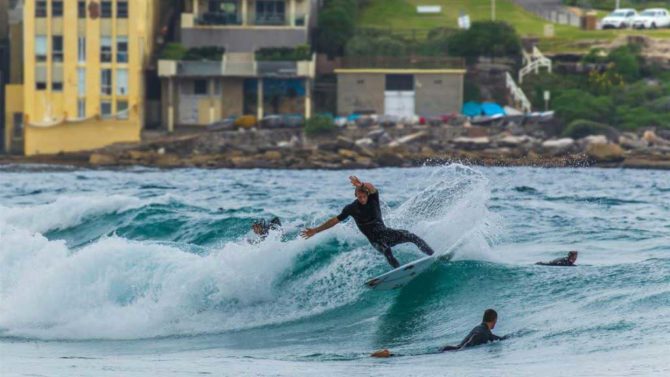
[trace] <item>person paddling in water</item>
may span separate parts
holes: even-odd
[[[350,180],[355,189],[356,200],[346,206],[338,216],[332,218],[316,228],[307,228],[300,233],[303,238],[307,239],[325,230],[329,229],[348,218],[353,217],[359,230],[363,233],[375,249],[383,254],[391,266],[396,268],[401,265],[392,253],[392,247],[403,243],[414,243],[424,254],[433,255],[434,251],[426,242],[416,235],[405,230],[397,230],[386,227],[383,221],[380,207],[378,190],[370,183],[361,182],[357,177],[351,175]]]

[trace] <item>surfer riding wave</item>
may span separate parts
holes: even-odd
[[[338,216],[332,218],[316,228],[307,228],[301,232],[301,236],[306,239],[311,237],[318,233],[329,229],[348,218],[353,217],[359,229],[366,237],[374,248],[385,256],[389,264],[395,268],[401,265],[392,253],[392,247],[404,243],[413,243],[424,253],[430,256],[434,254],[433,249],[422,239],[416,235],[406,230],[399,230],[386,227],[382,218],[379,200],[379,192],[372,184],[362,182],[355,176],[350,176],[350,180],[355,189],[356,200],[346,206]]]

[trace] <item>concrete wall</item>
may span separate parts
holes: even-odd
[[[384,114],[384,105],[385,75],[377,73],[342,73],[337,75],[337,112],[341,115],[349,114],[355,111],[362,110],[372,110],[379,114]]]
[[[196,27],[194,28],[183,28],[181,31],[181,41],[184,46],[189,48],[194,47],[220,46],[225,47],[226,52],[252,52],[264,47],[294,47],[301,45],[308,44],[308,29],[303,27],[297,28],[280,27],[276,28],[268,27],[238,27],[234,28]]]
[[[441,115],[460,111],[463,103],[463,75],[455,74],[420,74],[415,76],[415,110],[418,115],[427,116]]]
[[[49,127],[43,127],[25,126],[25,155],[56,154],[60,152],[69,152],[95,149],[119,142],[140,142],[140,128],[139,123],[117,120],[101,120],[94,119],[81,122],[67,123]]]
[[[225,78],[223,81],[223,94],[222,117],[225,118],[234,115],[238,116],[243,115],[244,91],[244,79],[240,78]]]

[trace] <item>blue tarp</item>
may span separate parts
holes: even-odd
[[[477,102],[470,101],[463,104],[462,110],[462,114],[471,117],[478,116],[482,114],[482,110],[481,106],[482,105]]]
[[[463,104],[462,110],[462,114],[471,117],[486,115],[485,116],[505,115],[505,111],[501,106],[496,103],[490,102],[479,103],[477,102],[471,101]]]
[[[496,103],[490,102],[484,102],[486,103],[482,103],[481,107],[482,109],[483,115],[490,116],[501,115],[505,115],[505,111],[504,110],[501,106]]]

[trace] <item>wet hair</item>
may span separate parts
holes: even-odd
[[[569,257],[573,256],[577,257],[578,253],[577,251],[569,251],[568,256]]]
[[[359,192],[363,193],[367,195],[369,195],[369,191],[364,186],[360,186],[355,188],[355,195],[359,193]]]
[[[482,322],[487,323],[497,320],[497,312],[493,309],[487,309],[484,313]]]

